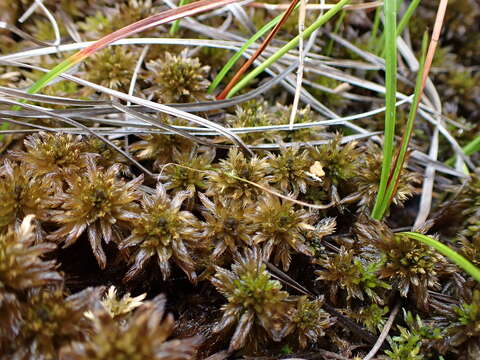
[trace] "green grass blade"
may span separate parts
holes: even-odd
[[[276,26],[283,16],[283,13],[273,19],[265,25],[244,43],[240,49],[233,55],[216,76],[212,82],[208,90],[210,94],[215,90],[226,75],[235,64],[240,58],[247,49],[256,41],[270,30]],[[299,4],[294,8],[298,8]]]
[[[382,204],[379,214],[380,218],[384,216],[391,203],[394,193],[397,189],[398,181],[402,170],[411,136],[413,131],[413,127],[418,108],[423,91],[422,86],[422,81],[428,44],[428,36],[425,32],[422,42],[422,50],[419,70],[418,70],[413,100],[410,109],[405,131],[403,135],[402,142],[398,156],[395,163],[395,168],[388,185],[385,196],[385,200]]]
[[[35,94],[46,86],[53,80],[76,64],[70,57],[65,60],[57,65],[51,70],[40,78],[39,81],[35,82],[31,87],[27,89],[27,93],[31,94]],[[8,129],[8,123],[4,122],[1,127],[1,130],[5,130]],[[12,109],[16,111],[21,110],[21,106],[13,106]],[[0,135],[0,140],[2,139],[3,135]]]
[[[342,10],[336,22],[332,33],[335,34],[339,33],[340,27],[342,25],[346,15],[346,11],[344,10]],[[330,38],[327,47],[325,51],[325,56],[330,56],[333,49],[334,43],[334,39],[332,38]]]
[[[477,136],[476,138],[469,143],[464,147],[462,149],[464,154],[468,156],[480,151],[480,136]],[[447,165],[452,166],[453,166],[455,162],[455,158],[453,157],[446,162]]]
[[[177,19],[172,25],[169,32],[172,36],[176,34],[178,32],[180,25],[180,23],[181,19]],[[178,7],[179,5],[179,7],[184,5],[188,4],[189,0],[180,0]]]
[[[374,21],[369,40],[368,47],[372,51],[376,46],[378,40],[377,37],[378,31],[380,26],[381,18],[381,13],[383,8],[383,4],[382,6],[378,6],[375,11],[375,14]]]
[[[408,24],[412,16],[419,4],[421,0],[413,0],[410,4],[405,12],[405,13],[398,24],[396,32],[397,36],[401,36],[400,35]]]
[[[260,65],[249,73],[228,93],[227,98],[230,98],[248,84],[252,80],[289,51],[298,46],[300,38],[298,35]],[[344,6],[350,2],[350,0],[341,0],[333,7],[318,19],[304,31],[303,38],[307,38],[316,30],[328,21],[341,10]]]
[[[383,157],[382,167],[379,188],[373,211],[371,215],[375,220],[381,220],[381,210],[386,200],[385,195],[389,179],[393,155],[396,115],[396,107],[397,57],[396,34],[396,16],[397,8],[395,0],[386,0],[384,5],[385,19],[385,74],[386,100],[385,123],[384,134]]]
[[[403,232],[398,235],[404,235],[410,238],[421,242],[436,249],[440,253],[445,256],[461,268],[479,282],[480,282],[480,269],[468,261],[467,259],[439,241],[422,234],[417,233],[413,232]]]

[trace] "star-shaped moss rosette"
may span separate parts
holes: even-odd
[[[251,223],[257,225],[257,231],[253,238],[254,245],[262,247],[265,259],[269,259],[273,253],[273,262],[277,265],[281,264],[285,272],[289,269],[292,253],[300,253],[309,256],[313,256],[313,250],[308,243],[307,238],[317,235],[318,240],[334,231],[334,223],[329,222],[324,224],[320,230],[314,226],[317,215],[312,212],[297,208],[295,204],[287,200],[280,199],[276,196],[266,195],[259,202],[254,213],[250,217]]]
[[[51,183],[42,179],[32,178],[28,173],[25,165],[12,162],[6,159],[0,169],[0,233],[6,231],[8,227],[20,222],[26,215],[35,215],[34,222],[36,226],[35,231],[36,240],[40,241],[43,237],[42,227],[40,225],[40,220],[45,220],[48,216],[49,209],[55,206],[52,196],[55,190]]]
[[[168,340],[171,336],[175,326],[172,314],[165,315],[165,298],[162,294],[151,300],[144,302],[141,306],[134,310],[132,316],[122,322],[117,321],[101,306],[96,308],[92,313],[92,322],[93,328],[88,337],[83,342],[75,342],[68,346],[63,347],[60,352],[60,359],[81,360],[135,359],[164,360],[188,360],[195,359],[198,348],[202,341],[201,337],[197,336],[188,338]]]
[[[368,142],[367,145],[362,147],[362,154],[357,161],[359,165],[353,180],[356,187],[356,193],[360,196],[359,207],[359,211],[367,211],[372,208],[379,189],[380,173],[382,165],[382,159],[383,157],[381,149],[378,145],[372,142]],[[413,196],[416,192],[415,185],[420,182],[420,175],[407,169],[407,161],[405,161],[404,167],[400,175],[396,191],[392,199],[393,204],[400,207],[405,201]]]
[[[85,61],[85,76],[87,80],[114,90],[128,92],[131,81],[139,53],[134,49],[130,49],[123,46],[115,46],[105,49],[92,56]],[[91,88],[84,88],[85,95],[90,95],[96,91]]]
[[[338,298],[344,299],[344,296],[339,296],[342,291],[346,291],[346,300],[350,301],[355,298],[364,301],[368,298],[377,303],[383,304],[383,297],[376,293],[384,289],[390,289],[390,287],[386,282],[382,281],[378,278],[381,263],[377,261],[369,262],[357,256],[353,249],[348,250],[341,246],[339,253],[326,255],[315,262],[321,265],[323,269],[315,271],[318,276],[317,280],[320,280],[329,282],[329,291],[330,301],[336,304]]]
[[[20,303],[28,289],[59,283],[64,279],[56,270],[56,262],[52,260],[48,261],[40,258],[56,248],[54,244],[43,242],[35,245],[36,240],[33,223],[32,225],[33,215],[29,215],[23,219],[22,223],[14,231],[11,227],[5,234],[0,234],[0,327],[1,331],[0,340],[0,350],[5,348],[12,339],[19,335],[19,325],[21,321]]]
[[[279,154],[269,154],[267,160],[270,168],[271,178],[270,182],[284,193],[290,193],[296,196],[307,191],[307,184],[311,182],[311,178],[308,174],[313,163],[306,150],[300,150],[299,147],[294,146],[290,147],[281,147]]]
[[[162,173],[166,179],[164,185],[167,190],[171,190],[174,194],[180,191],[186,190],[195,193],[200,190],[205,190],[207,187],[207,172],[213,168],[211,164],[215,157],[216,153],[214,149],[210,148],[200,153],[195,147],[189,152],[181,152],[175,148],[172,151],[172,160],[173,164],[165,167]]]
[[[153,94],[156,99],[166,103],[184,103],[200,101],[206,99],[207,95],[207,90],[210,83],[207,78],[210,67],[201,65],[198,58],[189,58],[187,48],[177,56],[166,52],[164,59],[152,60],[146,64],[148,71],[144,77],[152,85],[144,91],[149,94]]]
[[[78,293],[68,296],[62,285],[56,287],[38,288],[31,290],[20,308],[22,320],[19,335],[12,346],[16,347],[11,358],[40,359],[56,359],[60,348],[69,344],[73,341],[79,341],[84,340],[91,329],[91,321],[85,316],[86,312],[91,310],[95,302],[99,300],[103,288],[88,288]]]
[[[121,227],[131,222],[138,217],[138,205],[136,201],[140,198],[139,187],[143,179],[142,175],[128,182],[118,179],[120,165],[114,165],[105,170],[95,164],[94,160],[89,159],[84,174],[67,178],[68,188],[62,193],[57,195],[56,199],[60,205],[59,209],[50,210],[50,220],[60,226],[57,230],[48,235],[48,239],[58,242],[63,242],[66,248],[76,242],[80,235],[86,231],[93,252],[101,269],[106,268],[106,256],[102,246],[102,239],[106,243],[113,241],[118,242],[122,241]]]
[[[329,185],[338,186],[353,178],[357,174],[358,163],[357,159],[359,158],[360,152],[357,146],[357,142],[352,141],[343,145],[341,144],[342,136],[341,134],[337,134],[328,144],[314,147],[310,150],[310,156],[312,160],[320,162],[322,164],[325,175],[325,186]]]
[[[84,147],[81,136],[74,136],[70,134],[40,132],[39,134],[28,136],[24,142],[26,151],[15,151],[10,153],[12,158],[21,162],[25,169],[26,173],[30,177],[40,177],[58,187],[57,191],[62,191],[64,178],[78,172],[87,166],[87,158],[89,154],[83,151]]]
[[[413,295],[417,305],[421,310],[429,307],[429,290],[439,289],[439,279],[442,274],[448,274],[451,270],[445,257],[431,247],[401,234],[394,234],[386,224],[366,217],[361,217],[355,227],[358,239],[364,244],[373,246],[382,265],[378,269],[379,278],[387,281],[393,288],[398,290],[401,296]]]
[[[251,205],[251,203],[257,201],[259,196],[263,191],[258,188],[237,178],[239,178],[250,181],[262,186],[268,186],[268,182],[270,178],[268,174],[268,165],[267,161],[256,156],[247,159],[244,154],[236,148],[229,150],[228,158],[220,160],[219,169],[212,170],[209,175],[208,180],[209,185],[206,194],[209,196],[217,196],[224,199],[239,200],[243,208]]]
[[[238,202],[234,201],[222,201],[218,198],[212,201],[202,193],[199,193],[199,198],[203,205],[202,215],[205,219],[205,223],[207,236],[213,247],[213,250],[211,255],[214,260],[218,260],[226,251],[231,255],[238,255],[241,250],[253,244],[252,237],[255,231],[255,225],[251,223],[250,217],[254,211],[253,207],[242,208]]]
[[[301,349],[305,349],[308,344],[313,344],[319,341],[325,334],[325,330],[335,323],[335,319],[331,317],[326,311],[322,309],[323,301],[323,297],[319,297],[310,301],[307,296],[299,296],[296,301],[296,308],[291,319],[292,332],[296,335],[299,346]]]
[[[247,249],[244,256],[239,257],[233,265],[231,271],[220,267],[216,267],[216,275],[210,280],[220,293],[229,301],[222,307],[223,317],[212,331],[218,332],[235,327],[230,343],[229,350],[234,351],[243,347],[247,344],[256,347],[261,343],[265,334],[275,341],[279,341],[286,336],[290,328],[290,316],[292,309],[291,303],[287,301],[289,294],[282,290],[282,286],[279,281],[272,279],[263,262],[263,254],[258,249]]]
[[[225,122],[228,127],[235,128],[242,128],[266,126],[274,125],[275,118],[273,113],[268,111],[269,105],[266,101],[253,99],[235,107],[235,114],[226,114]],[[275,135],[275,132],[267,131],[261,131],[259,132],[252,132],[241,134],[239,135],[247,144],[252,145],[263,143],[272,143],[276,142],[278,136]]]
[[[150,259],[154,258],[159,266],[164,281],[169,278],[171,270],[171,261],[176,264],[182,269],[192,282],[196,282],[195,264],[192,258],[193,249],[203,245],[198,240],[204,238],[204,232],[202,224],[191,212],[181,210],[182,203],[192,194],[187,191],[178,192],[172,199],[168,196],[163,185],[159,184],[153,195],[145,195],[142,201],[140,214],[132,224],[131,235],[121,243],[120,248],[134,247],[135,252],[132,256],[132,265],[126,275],[127,281],[138,275]]]

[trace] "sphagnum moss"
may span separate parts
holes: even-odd
[[[129,208],[131,217],[122,219],[100,215],[96,220],[84,222],[85,229],[71,249],[55,248],[45,242],[45,234],[56,234],[69,226],[54,217],[61,214],[80,219],[86,214],[75,212],[71,200],[81,196],[72,192],[72,178],[89,180],[85,163],[89,157],[96,164],[96,172],[107,174],[112,165],[116,172],[115,183],[124,184],[137,174],[126,161],[97,139],[83,135],[80,142],[75,135],[33,135],[24,142],[23,129],[16,125],[12,135],[1,134],[0,237],[9,238],[4,246],[7,262],[0,264],[4,288],[0,290],[0,352],[5,358],[105,359],[128,357],[186,359],[195,357],[197,340],[168,340],[178,334],[206,334],[206,340],[197,358],[204,358],[225,347],[233,333],[232,348],[240,353],[229,355],[278,358],[280,353],[316,352],[322,348],[346,357],[363,357],[368,345],[361,338],[353,337],[354,325],[339,321],[334,329],[328,329],[334,321],[322,309],[323,297],[335,292],[336,297],[327,299],[335,306],[340,321],[344,316],[377,333],[382,329],[399,292],[407,295],[399,299],[411,313],[396,317],[389,334],[391,352],[377,355],[378,358],[421,359],[442,357],[463,360],[478,359],[478,285],[428,248],[398,235],[392,229],[413,222],[417,203],[416,175],[409,171],[424,164],[419,156],[402,171],[394,204],[408,206],[402,210],[392,206],[386,231],[369,231],[370,239],[352,234],[355,212],[367,213],[378,190],[381,148],[360,140],[355,147],[334,139],[330,144],[306,150],[286,143],[332,139],[334,136],[327,126],[239,134],[250,145],[281,146],[269,154],[261,150],[253,158],[238,156],[234,161],[222,148],[211,158],[193,143],[176,135],[161,135],[145,127],[139,141],[135,134],[114,141],[122,149],[131,150],[146,168],[161,175],[158,179],[147,179],[129,193],[133,198],[114,204],[123,210]],[[462,146],[476,138],[473,122],[478,114],[477,58],[479,38],[477,26],[480,8],[476,0],[450,0],[441,37],[451,55],[442,55],[430,75],[443,103],[443,115],[455,120],[446,127]],[[159,102],[193,102],[211,98],[205,92],[212,72],[219,69],[218,59],[204,55],[220,52],[228,56],[230,49],[206,50],[205,42],[188,48],[189,58],[182,53],[183,45],[151,45],[141,66],[133,95]],[[215,273],[215,265],[228,269],[238,259],[231,272],[218,267],[214,282],[221,294],[215,295],[214,288],[203,282],[196,286],[185,281],[182,271],[172,271],[165,281],[158,282],[163,273],[155,250],[134,281],[121,284],[122,278],[136,264],[142,244],[150,242],[142,237],[151,222],[139,220],[147,211],[142,209],[141,196],[155,197],[154,181],[164,181],[170,202],[187,188],[196,194],[181,202],[178,213],[188,210],[196,224],[194,234],[185,231],[185,223],[174,228],[184,241],[184,258],[171,253],[167,265],[188,267],[186,273],[202,271],[199,282]],[[61,27],[62,44],[67,45],[78,30],[82,39],[97,39],[134,21],[163,10],[160,0],[43,0]],[[264,98],[241,103],[242,98],[235,98],[237,109],[217,109],[199,114],[230,128],[288,124],[291,115],[291,96],[279,85],[263,93]],[[438,217],[434,229],[441,232],[441,241],[479,265],[478,204],[475,175],[452,202],[443,205],[460,220],[445,226]],[[107,56],[88,59],[79,76],[124,92],[129,88],[141,47],[117,46],[103,51]],[[380,107],[384,99],[364,89],[354,88],[338,103],[338,94],[328,96],[311,91],[305,81],[303,90],[309,90],[315,111],[308,107],[296,109],[295,124],[325,120],[318,111],[318,99],[331,109],[322,116],[332,117],[356,115]],[[286,231],[276,215],[261,222],[256,217],[270,189],[299,200],[324,204],[333,201],[336,204],[303,222],[316,228]],[[325,32],[332,31],[364,51],[371,19],[380,24],[380,16],[358,9],[345,11],[333,27],[325,23]],[[14,4],[0,1],[0,18],[43,40],[54,40],[53,27],[39,10],[25,24],[17,21],[32,3],[22,0]],[[365,66],[341,49],[341,42],[331,42],[330,59],[306,53],[304,79],[313,82],[311,59],[331,62],[345,67],[333,71],[379,83],[380,74],[374,69],[358,71],[356,69]],[[320,292],[320,297],[297,296],[297,290],[288,288],[290,294],[266,271],[264,253],[253,259],[251,247],[265,247],[269,240],[276,240],[269,260],[275,264],[275,255],[292,258],[286,274],[308,290]],[[65,104],[33,103],[81,121],[108,136],[104,120],[115,120],[115,127],[125,115],[111,112],[106,102],[97,110]],[[108,247],[109,265],[98,270],[89,248],[78,243],[89,238],[87,227],[97,229],[95,238],[100,243],[110,235],[103,233],[100,217],[118,234],[116,242],[131,236],[141,242],[116,251],[114,245]],[[87,327],[73,331],[70,322],[62,320],[71,300],[69,293],[95,284],[116,286],[106,294],[98,289],[94,308],[77,321],[79,314],[70,315],[76,325],[86,320]],[[191,45],[198,40],[197,31],[225,25],[225,36],[247,35],[238,21],[225,21],[225,11],[201,17],[201,29],[183,20],[175,37],[192,37]],[[9,65],[0,70],[0,83],[10,88],[26,88],[42,72]],[[418,50],[416,34],[431,24],[437,2],[423,0],[416,15],[409,21],[412,50]],[[52,82],[42,94],[77,99],[88,93],[94,101],[101,95],[71,81]],[[31,48],[32,44],[1,29],[0,51],[5,55]],[[416,152],[428,152],[433,127],[420,120],[411,139]],[[169,298],[168,307],[181,315],[182,323],[174,330],[172,318],[163,315],[164,299],[151,302],[127,295],[147,292],[148,299],[165,290]],[[27,243],[11,240],[18,234],[17,226],[26,214],[35,214],[34,239]],[[436,174],[432,204],[442,202],[445,184],[455,183],[454,174]],[[51,69],[58,62],[60,48],[51,47],[52,55],[30,56],[30,63]],[[52,128],[65,125],[44,115],[35,118],[36,110],[29,110],[28,122]],[[355,120],[356,125],[368,130],[382,130],[379,117]],[[261,25],[276,12],[269,8],[249,7],[255,20],[262,13]],[[212,333],[219,312],[223,310],[232,327]],[[451,144],[447,141],[439,147],[438,161],[451,158]],[[165,31],[168,26],[160,26],[138,35],[147,38]],[[192,125],[174,118],[157,118],[173,125]],[[396,118],[398,133],[404,132],[402,109]],[[95,203],[105,211],[102,192],[94,193]],[[290,204],[294,212],[310,212],[297,204]],[[185,171],[181,166],[164,166],[172,162],[201,171]],[[2,118],[15,118],[16,112],[2,111]],[[397,87],[395,90],[408,93],[411,85]],[[260,185],[261,189],[238,179],[242,178]],[[153,232],[166,225],[159,219]],[[227,273],[234,279],[231,283],[221,277]],[[400,68],[401,75],[412,79],[412,75]],[[66,274],[63,288],[59,268]],[[351,202],[338,204],[347,195]],[[478,155],[470,157],[474,164],[478,163]],[[340,53],[350,58],[337,61]],[[61,243],[66,237],[49,239]],[[375,303],[379,296],[386,306]],[[323,84],[333,89],[338,83]],[[337,219],[338,234],[333,234]],[[289,241],[306,251],[299,251]]]
[[[363,149],[362,155],[359,159],[360,165],[353,180],[356,187],[356,193],[360,196],[359,209],[362,213],[372,208],[379,188],[380,174],[382,163],[382,153],[380,147],[373,142],[369,142]],[[407,169],[407,160],[398,181],[397,189],[392,199],[392,203],[397,206],[402,206],[404,202],[413,196],[416,192],[415,185],[420,182],[420,175]]]
[[[130,83],[138,56],[136,52],[123,46],[115,46],[103,50],[85,61],[86,79],[94,83],[119,91],[128,92]],[[87,90],[87,95],[92,92],[94,90]]]
[[[308,344],[313,344],[319,341],[325,334],[325,330],[335,323],[335,319],[330,316],[326,311],[322,309],[323,301],[323,296],[310,301],[307,296],[301,296],[297,298],[296,309],[293,314],[291,323],[293,328],[293,331],[297,339],[300,349],[305,349]]]
[[[40,225],[40,220],[44,220],[48,218],[48,210],[52,206],[53,200],[52,196],[55,190],[49,183],[39,179],[32,179],[27,173],[26,167],[22,164],[13,163],[7,159],[0,169],[0,233],[5,231],[8,227],[16,224],[24,217],[32,214],[36,216],[34,221],[36,225],[35,234],[38,242],[42,237],[42,229]]]
[[[312,181],[310,176],[308,174],[313,163],[306,150],[300,150],[299,147],[282,147],[279,154],[269,154],[267,158],[270,168],[271,178],[270,182],[275,186],[279,187],[283,193],[291,193],[296,196],[307,191],[307,184]]]
[[[356,225],[356,229],[359,240],[366,245],[372,245],[378,253],[382,260],[381,265],[378,270],[379,277],[386,280],[391,284],[393,289],[397,289],[402,297],[406,297],[411,294],[415,300],[418,308],[425,309],[429,308],[429,290],[439,289],[440,285],[439,279],[441,275],[449,272],[446,259],[432,248],[405,236],[394,234],[387,225],[378,221],[372,219],[368,220],[364,218]]]
[[[20,324],[22,320],[21,307],[21,301],[28,290],[38,287],[57,284],[63,281],[63,277],[56,270],[56,260],[45,261],[40,257],[50,252],[56,248],[55,244],[47,243],[35,244],[35,236],[32,222],[33,214],[24,218],[21,225],[14,230],[10,228],[5,234],[0,234],[0,348],[0,352],[6,352],[10,342],[19,335]]]
[[[208,176],[209,184],[206,194],[210,196],[218,196],[225,199],[230,199],[241,202],[242,207],[247,207],[253,202],[257,201],[260,195],[263,191],[256,187],[234,177],[238,177],[253,182],[259,185],[267,186],[270,179],[268,172],[268,164],[266,160],[262,159],[257,156],[247,159],[244,154],[236,148],[230,150],[226,159],[221,160],[218,169],[212,170]]]
[[[194,194],[207,188],[207,172],[213,168],[211,164],[215,157],[216,153],[214,149],[210,148],[200,153],[197,148],[193,148],[190,152],[181,152],[177,149],[173,148],[172,160],[173,164],[167,166],[163,169],[162,173],[166,178],[164,185],[167,190],[170,190],[174,193],[185,190],[192,192]]]
[[[27,137],[24,143],[27,151],[16,151],[11,153],[11,157],[16,160],[20,161],[26,170],[26,174],[30,177],[38,177],[48,181],[59,187],[58,191],[61,191],[63,179],[76,173],[87,166],[87,158],[89,155],[82,150],[84,146],[81,137],[69,134],[47,133],[41,132],[40,134]]]
[[[338,298],[345,298],[338,294],[341,290],[347,293],[346,300],[349,301],[355,298],[364,301],[367,297],[376,303],[383,304],[383,297],[376,293],[384,289],[390,289],[390,287],[386,282],[382,281],[378,278],[378,274],[381,263],[374,262],[368,263],[360,259],[355,257],[355,252],[341,247],[339,254],[326,256],[324,258],[317,261],[324,269],[315,271],[318,276],[317,280],[327,281],[330,282],[329,291],[330,295],[330,299],[333,303],[337,303]]]
[[[85,316],[85,312],[92,309],[94,302],[98,299],[102,288],[88,288],[78,293],[65,297],[65,290],[62,285],[52,288],[34,289],[29,292],[25,302],[21,306],[22,323],[20,329],[20,334],[17,340],[21,345],[11,357],[27,358],[57,359],[58,349],[63,346],[68,346],[71,342],[85,339],[91,328],[90,320]]]

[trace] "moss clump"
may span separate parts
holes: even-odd
[[[200,101],[207,97],[207,90],[210,83],[207,79],[210,66],[202,66],[197,58],[189,58],[187,49],[177,56],[167,52],[164,59],[153,60],[147,63],[148,73],[144,74],[144,78],[149,82],[150,87],[145,90],[147,94],[151,94],[157,99],[166,103],[179,103]]]
[[[121,248],[135,247],[136,251],[132,258],[133,263],[126,276],[127,280],[136,276],[144,267],[150,258],[155,257],[164,280],[168,279],[170,275],[170,261],[173,260],[187,275],[192,282],[196,281],[195,265],[191,257],[191,247],[195,245],[196,240],[202,237],[201,224],[194,215],[187,211],[180,211],[181,204],[192,194],[187,191],[178,192],[173,199],[169,198],[163,185],[158,185],[153,196],[144,196],[140,214],[134,217],[131,235],[122,242]]]
[[[378,270],[380,279],[386,279],[391,286],[398,290],[401,296],[406,297],[411,294],[415,300],[418,307],[425,309],[429,307],[429,289],[440,289],[439,276],[449,272],[446,259],[432,248],[428,246],[402,235],[395,235],[386,225],[376,221],[363,218],[357,225],[357,233],[361,241],[368,245],[374,246],[377,259],[381,259],[381,265]]]
[[[239,258],[232,266],[232,271],[217,267],[217,272],[211,281],[216,288],[229,301],[222,307],[223,317],[213,330],[218,333],[235,325],[235,330],[231,339],[229,349],[231,351],[237,350],[245,346],[249,342],[251,347],[258,347],[262,341],[263,336],[257,336],[265,333],[275,341],[279,341],[287,334],[289,321],[288,310],[290,306],[287,302],[288,293],[282,290],[281,284],[276,280],[272,280],[262,260],[263,256],[258,250],[247,250],[244,256]]]
[[[90,359],[94,360],[125,359],[139,360],[143,359],[162,360],[168,360],[172,359],[183,360],[194,359],[202,339],[198,336],[185,339],[175,339],[167,341],[174,329],[174,319],[170,314],[165,316],[165,297],[160,295],[144,303],[134,311],[133,315],[124,322],[120,323],[111,317],[109,313],[99,306],[92,314],[93,329],[87,340],[75,343],[61,349],[60,354],[61,358],[69,359],[84,360]]]
[[[356,192],[360,197],[359,206],[359,210],[366,213],[370,209],[372,209],[378,192],[383,156],[380,147],[374,143],[370,142],[361,149],[362,153],[360,159],[357,173],[353,180],[357,188]],[[415,185],[419,183],[420,175],[407,169],[408,159],[404,163],[402,171],[399,177],[397,188],[392,198],[392,203],[397,206],[401,206],[405,201],[413,196],[416,192]]]
[[[101,51],[86,59],[84,64],[85,70],[86,80],[112,89],[128,93],[130,84],[135,66],[137,61],[137,53],[132,49],[122,46],[112,46]],[[85,90],[85,95],[90,95],[94,90],[90,88]]]
[[[382,263],[374,262],[368,263],[365,260],[355,256],[354,250],[348,250],[342,247],[339,253],[335,255],[326,256],[316,261],[324,268],[321,270],[317,270],[318,280],[326,281],[330,282],[329,290],[330,294],[330,299],[334,304],[338,303],[338,298],[345,298],[345,296],[340,296],[339,292],[343,290],[347,294],[346,299],[349,303],[353,299],[365,300],[367,298],[379,304],[384,304],[382,294],[391,287],[385,282],[379,279],[379,271]]]
[[[101,269],[106,267],[106,257],[101,242],[109,243],[111,241],[118,243],[122,240],[121,227],[136,218],[138,213],[138,206],[136,202],[140,196],[138,188],[143,178],[142,176],[136,178],[127,183],[122,180],[118,179],[119,165],[114,165],[105,171],[89,159],[87,165],[86,172],[83,176],[77,175],[67,180],[68,188],[62,193],[57,195],[56,199],[59,203],[59,209],[51,209],[50,214],[50,220],[61,226],[47,237],[55,242],[64,242],[67,247],[76,242],[82,233],[87,232],[89,243]]]
[[[245,158],[245,155],[236,148],[229,151],[227,158],[220,161],[218,169],[211,171],[208,178],[209,184],[206,195],[217,196],[224,199],[232,199],[240,202],[243,208],[249,206],[252,202],[257,200],[262,192],[259,188],[245,182],[240,179],[244,179],[262,186],[268,186],[268,182],[270,178],[267,173],[269,167],[267,161],[256,156],[249,159]]]

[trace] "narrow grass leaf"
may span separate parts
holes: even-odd
[[[172,36],[176,34],[178,32],[180,25],[180,19],[177,19],[172,25],[169,32]],[[179,8],[180,7],[189,3],[189,0],[180,0],[179,4]]]
[[[385,200],[382,205],[379,216],[383,217],[390,205],[394,195],[397,189],[400,177],[402,171],[413,130],[413,127],[420,101],[423,94],[423,85],[422,81],[425,68],[425,60],[428,43],[428,36],[425,32],[422,43],[422,52],[419,70],[417,76],[416,84],[414,92],[414,97],[410,109],[405,130],[402,139],[400,150],[394,162],[394,170],[389,180],[389,181],[385,196]]]
[[[473,154],[476,152],[480,151],[480,136],[477,136],[475,139],[470,142],[464,147],[462,149],[464,154],[468,156]],[[446,162],[446,164],[451,166],[455,163],[455,158],[453,157]]]
[[[397,8],[395,0],[387,0],[384,5],[385,19],[385,69],[386,105],[384,134],[383,157],[381,175],[378,193],[371,216],[377,220],[381,219],[381,210],[384,205],[384,201],[388,201],[385,196],[389,178],[393,155],[393,150],[395,130],[396,114],[396,110],[395,101],[396,103],[397,61],[396,30],[396,14]]]
[[[299,2],[299,0],[292,0],[290,6],[284,13],[271,31],[259,47],[252,56],[248,58],[248,59],[237,72],[221,93],[217,97],[218,101],[219,100],[225,99],[229,91],[233,88],[240,78],[245,72],[264,50],[282,26],[287,20]]]
[[[301,37],[297,36],[290,41],[260,65],[249,73],[228,93],[227,98],[230,98],[244,87],[252,80],[289,51],[297,47],[297,46]],[[349,0],[341,0],[333,7],[306,29],[303,34],[303,39],[310,37],[311,34],[331,19],[335,15],[346,5],[351,1]]]
[[[400,21],[397,27],[396,33],[398,38],[408,24],[412,17],[421,0],[413,0],[408,7]]]
[[[282,15],[279,15],[273,19],[265,25],[243,44],[241,48],[233,55],[216,76],[212,82],[208,90],[210,94],[214,91],[229,71],[235,64],[240,58],[247,49],[257,40],[265,34],[269,30],[275,26],[281,19]]]

